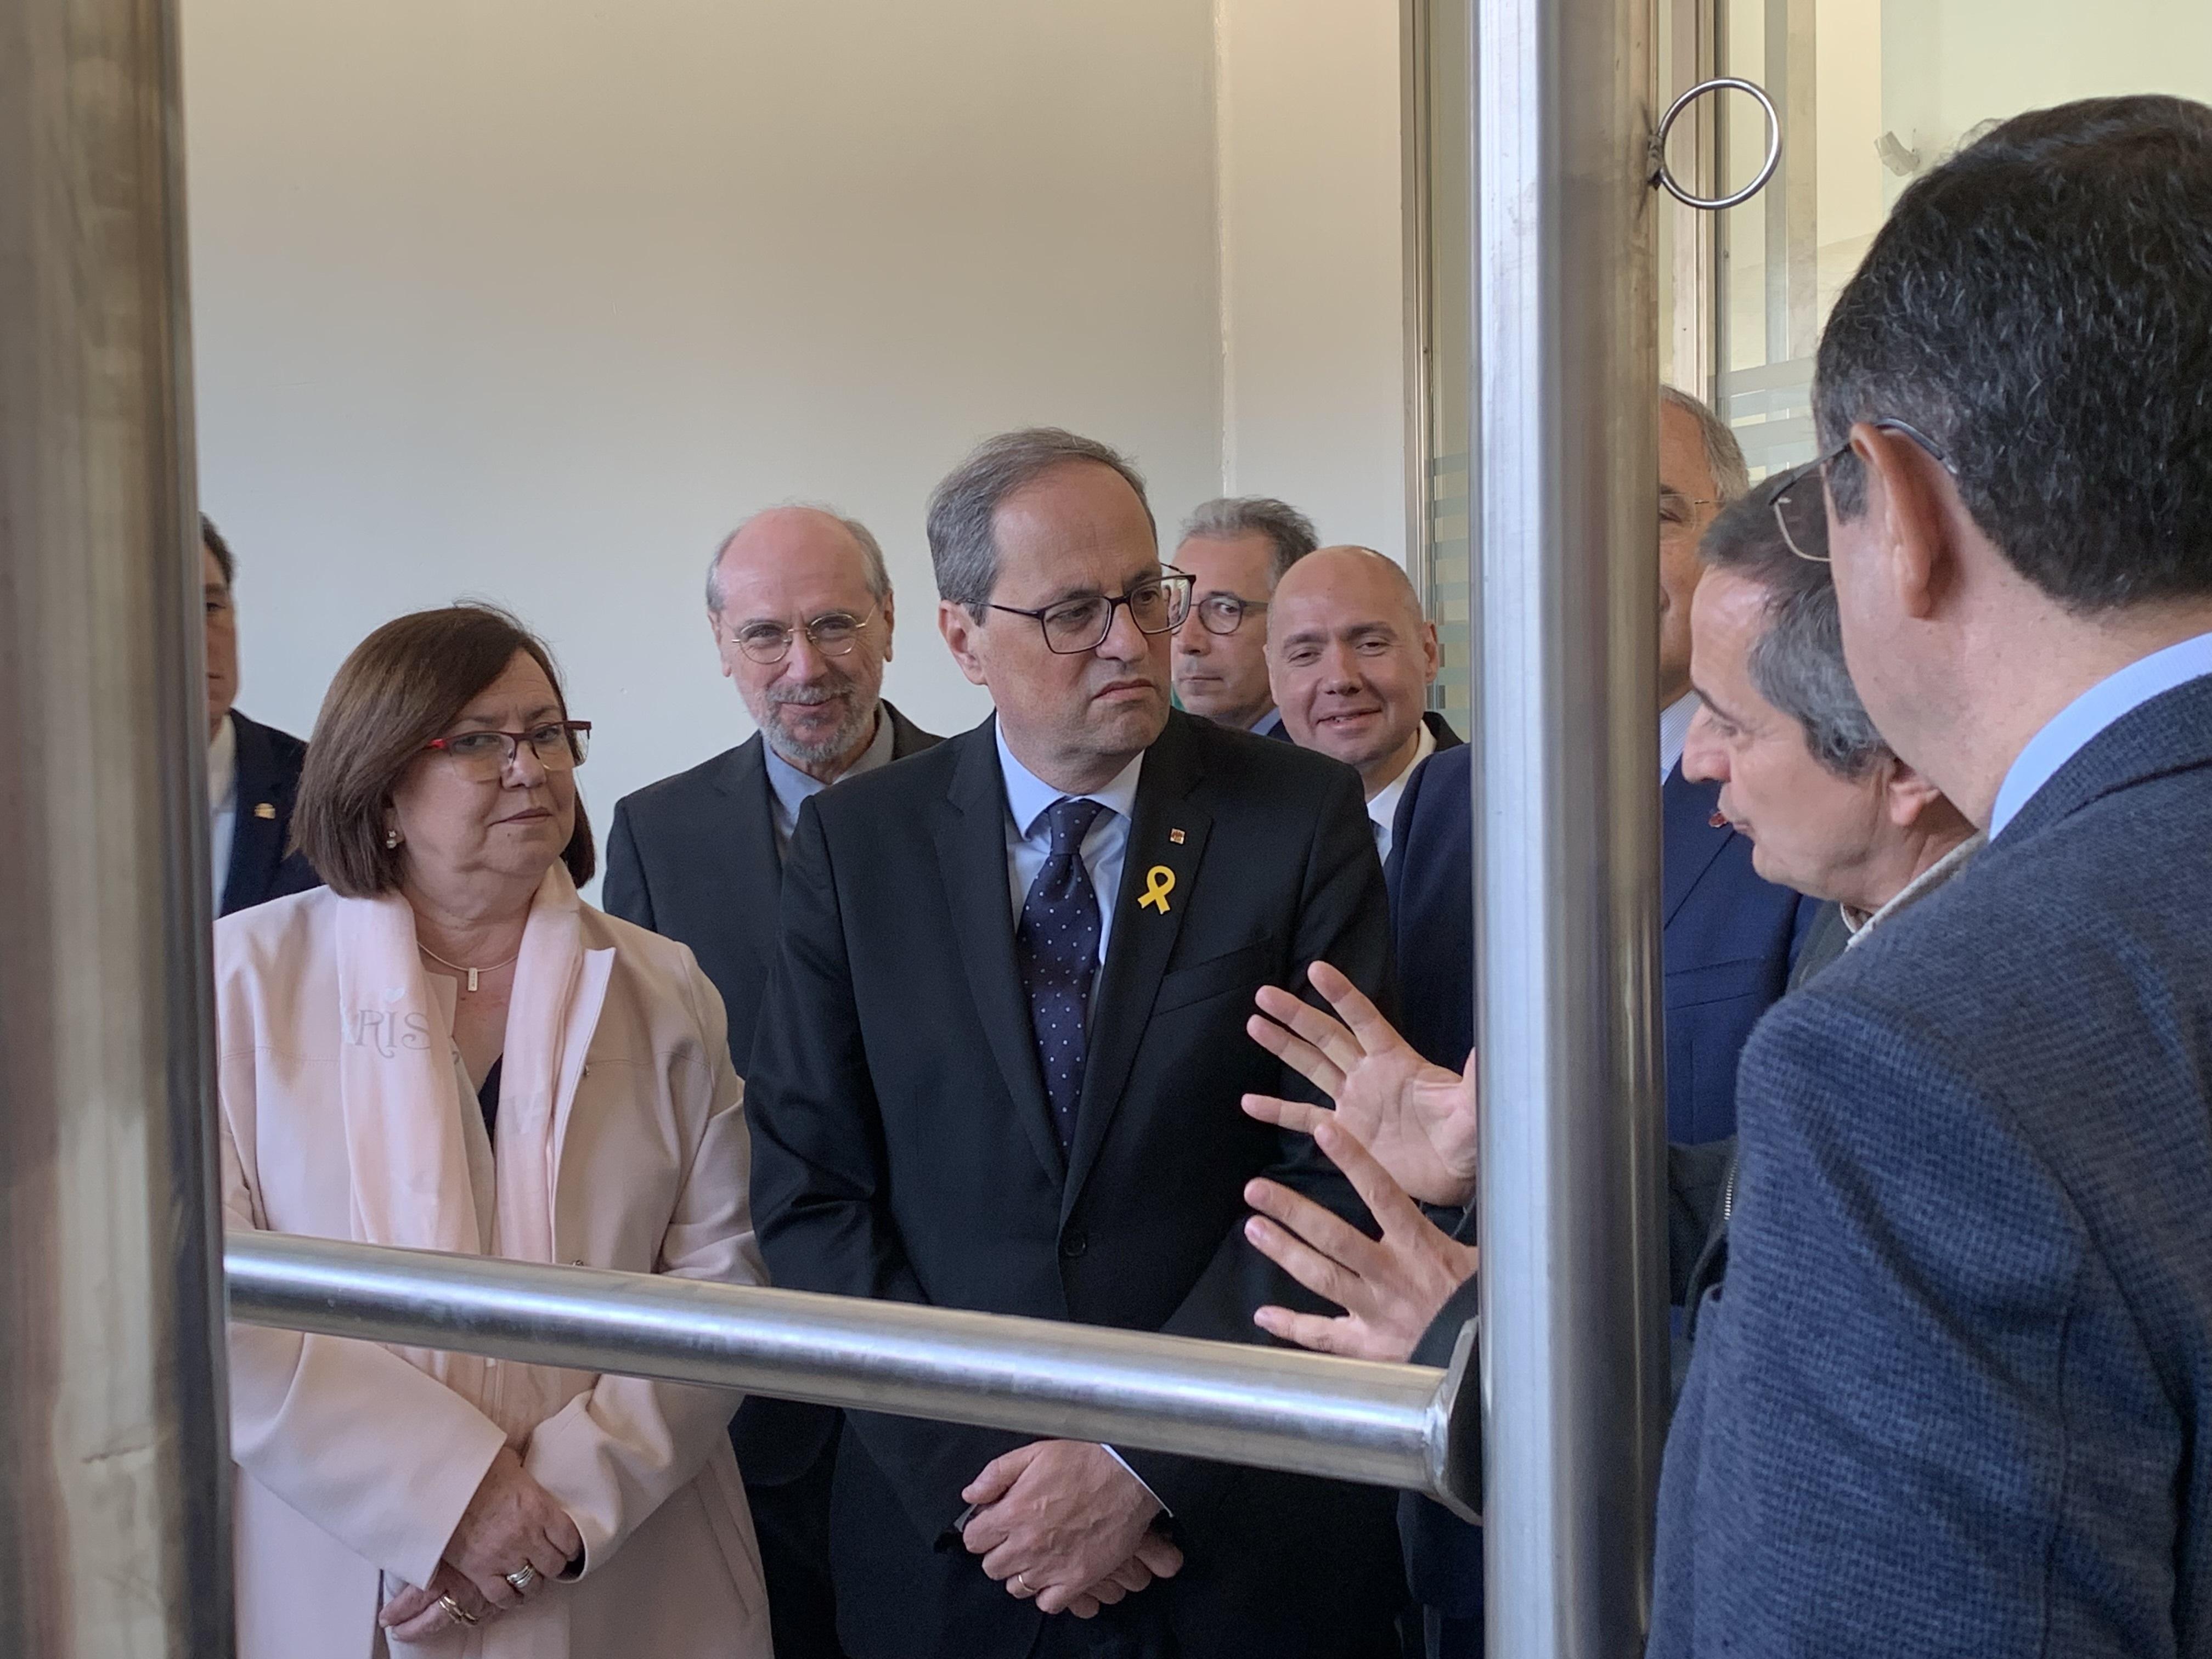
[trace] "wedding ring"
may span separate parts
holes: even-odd
[[[519,1593],[526,1591],[539,1576],[533,1565],[526,1563],[520,1570],[505,1575],[506,1581]]]
[[[1024,1574],[1018,1572],[1014,1575],[1012,1582],[1017,1595],[1023,1598],[1030,1597],[1035,1594],[1027,1585]]]
[[[439,1598],[440,1605],[457,1624],[467,1626],[474,1626],[479,1622],[477,1617],[465,1611],[451,1594],[445,1594]]]

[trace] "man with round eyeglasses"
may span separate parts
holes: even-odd
[[[1280,500],[1257,496],[1218,498],[1201,504],[1186,519],[1172,566],[1192,575],[1194,588],[1190,615],[1176,633],[1173,687],[1182,708],[1232,727],[1288,741],[1288,734],[1271,690],[1266,653],[1267,614],[1274,587],[1291,568],[1319,544],[1315,527],[1304,515]]]
[[[619,801],[609,834],[604,897],[608,912],[688,944],[726,1004],[732,1060],[746,1073],[774,953],[785,852],[807,798],[937,743],[880,696],[885,665],[891,659],[895,598],[879,545],[863,525],[824,508],[788,505],[755,514],[718,546],[707,571],[707,614],[722,674],[732,682],[758,731],[743,744]],[[836,1659],[839,1649],[827,1559],[828,1502],[840,1414],[828,1408],[754,1397],[742,1406],[732,1429],[760,1542],[779,1653],[804,1659]]]

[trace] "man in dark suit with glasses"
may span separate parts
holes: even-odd
[[[928,516],[943,635],[965,674],[993,694],[995,717],[923,756],[817,798],[802,812],[788,861],[779,957],[749,1076],[756,1223],[776,1283],[797,1288],[1250,1341],[1250,1311],[1284,1285],[1240,1236],[1242,1188],[1265,1170],[1352,1211],[1357,1201],[1305,1148],[1241,1114],[1240,1096],[1298,1082],[1243,1035],[1249,1000],[1263,983],[1304,988],[1304,964],[1323,957],[1388,995],[1387,904],[1356,774],[1331,760],[1170,710],[1169,638],[1190,605],[1190,579],[1163,566],[1139,479],[1113,450],[1063,432],[1035,429],[987,441],[938,488]],[[852,1413],[837,1469],[831,1528],[842,1641],[860,1659],[1024,1659],[1030,1654],[1345,1659],[1392,1654],[1401,1589],[1390,1499],[1382,1492],[1127,1449]]]

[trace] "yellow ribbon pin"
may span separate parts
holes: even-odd
[[[1154,906],[1164,916],[1170,908],[1168,900],[1176,885],[1176,879],[1174,871],[1164,866],[1153,866],[1146,872],[1146,888],[1139,899],[1139,906]]]

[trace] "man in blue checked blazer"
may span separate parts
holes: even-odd
[[[1820,344],[1814,404],[1825,455],[1777,499],[1784,531],[1826,522],[1848,660],[1868,711],[1890,744],[1990,836],[1972,869],[1781,1004],[1749,1041],[1738,1083],[1741,1169],[1725,1285],[1707,1302],[1663,1467],[1652,1655],[2130,1656],[2212,1654],[2212,109],[2176,99],[2094,100],[2014,118],[1912,185],[1838,302]]]

